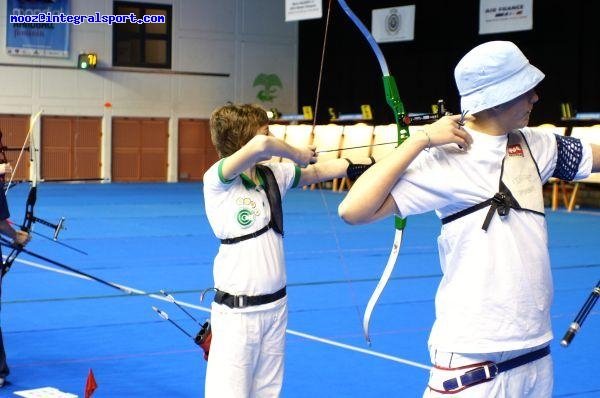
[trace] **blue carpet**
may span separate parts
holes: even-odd
[[[194,321],[172,304],[158,299],[160,288],[170,292],[200,321],[208,317],[208,303],[200,303],[198,294],[212,283],[212,260],[218,247],[203,212],[202,184],[196,183],[164,184],[52,184],[40,184],[36,216],[54,221],[65,215],[67,228],[59,239],[90,254],[83,255],[36,236],[28,249],[110,282],[139,290],[141,294],[129,295],[96,282],[39,267],[52,266],[23,253],[4,280],[1,320],[11,373],[10,384],[0,390],[0,397],[12,397],[15,391],[51,386],[82,397],[88,370],[93,369],[98,386],[93,398],[160,397],[202,397],[206,365],[199,350],[187,336],[153,312],[151,306],[158,306],[192,335],[199,329]],[[373,345],[368,352],[361,329],[362,313],[384,267],[393,239],[393,221],[389,219],[367,226],[348,227],[338,218],[336,209],[344,194],[328,192],[293,190],[285,200],[286,226],[286,249],[290,303],[289,329],[283,397],[420,397],[426,384],[428,359],[426,343],[434,315],[433,298],[440,278],[436,242],[440,222],[431,214],[409,218],[399,262],[373,316],[371,326]],[[555,287],[553,317],[556,340],[562,336],[600,276],[598,223],[600,212],[547,212]],[[555,397],[600,397],[600,366],[596,359],[599,347],[600,321],[596,307],[569,349],[561,348],[556,341],[552,345],[555,364]],[[13,221],[21,221],[28,187],[13,187],[8,196]],[[50,234],[49,230],[38,224],[36,232]]]

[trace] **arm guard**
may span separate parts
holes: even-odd
[[[370,156],[371,162],[370,164],[356,164],[352,163],[349,159],[345,158],[345,159],[349,164],[347,170],[347,177],[352,180],[354,181],[355,180],[359,177],[370,167],[374,164],[375,164],[375,160],[374,158]]]
[[[582,157],[582,145],[581,141],[575,138],[571,137],[556,136],[557,148],[558,155],[556,167],[552,176],[565,181],[572,181],[577,174]]]

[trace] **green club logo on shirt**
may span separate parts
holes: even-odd
[[[243,227],[241,228],[246,228],[253,224],[255,217],[253,213],[250,209],[245,208],[241,208],[238,212],[236,216],[237,222]]]
[[[251,226],[255,221],[256,217],[260,215],[260,211],[255,202],[251,199],[247,197],[241,197],[236,200],[236,202],[239,207],[239,209],[236,214],[236,220],[242,228],[247,228]]]

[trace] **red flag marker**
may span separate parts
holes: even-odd
[[[92,369],[90,368],[86,382],[85,389],[84,398],[91,398],[92,395],[98,386],[97,385]]]

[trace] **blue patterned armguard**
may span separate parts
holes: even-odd
[[[557,149],[557,164],[552,176],[565,181],[572,181],[576,176],[582,157],[582,144],[579,139],[571,137],[560,136],[556,135]]]

